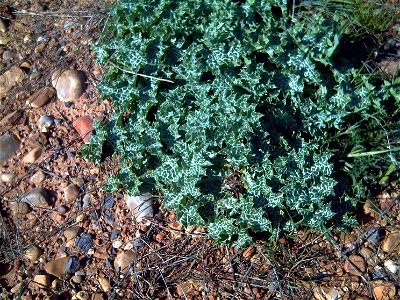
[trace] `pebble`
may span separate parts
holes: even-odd
[[[98,278],[98,280],[102,290],[107,293],[110,289],[111,287],[108,279],[102,276]]]
[[[22,215],[27,214],[30,210],[29,206],[27,203],[23,202],[12,202],[11,207],[10,205],[11,210],[15,216],[16,215],[20,214]]]
[[[0,77],[0,96],[7,93],[9,91],[15,86],[23,81],[27,76],[22,69],[16,66],[12,66],[11,68],[2,75]],[[1,45],[1,40],[0,43]]]
[[[90,298],[89,294],[87,293],[89,292],[84,291],[80,291],[75,295],[76,299],[81,300],[89,300]]]
[[[39,118],[38,122],[38,126],[41,132],[48,132],[48,130],[54,123],[54,117],[52,116],[43,115]]]
[[[78,275],[73,275],[75,276],[72,276],[71,280],[76,283],[79,284],[83,282],[83,277]]]
[[[373,199],[368,198],[365,202],[363,208],[364,208],[364,212],[369,215],[375,218],[376,217],[378,216],[378,210],[377,206],[374,201]]]
[[[82,200],[83,205],[81,206],[84,208],[85,208],[89,207],[90,203],[90,196],[89,194],[85,194]]]
[[[16,294],[20,292],[22,289],[24,285],[23,286],[23,282],[21,282],[17,284],[9,291],[13,294]]]
[[[398,73],[400,69],[400,61],[388,59],[382,59],[378,64],[379,67],[386,75],[394,77],[397,76]]]
[[[114,203],[114,199],[113,195],[108,195],[103,199],[103,203],[102,205],[104,209],[111,209],[113,207]]]
[[[78,226],[73,226],[64,230],[64,233],[63,233],[67,240],[67,241],[76,238],[81,232],[82,234],[82,228]]]
[[[4,134],[4,135],[0,137],[0,161],[6,161],[8,160],[19,150],[20,146],[20,140],[13,134]]]
[[[3,58],[3,61],[10,61],[18,57],[18,53],[14,50],[7,50],[5,51],[4,52],[2,56]]]
[[[75,244],[77,248],[87,253],[93,244],[92,238],[90,234],[83,234],[76,240]]]
[[[93,128],[93,118],[87,115],[79,118],[73,122],[73,126],[78,133],[82,139],[86,144],[90,144],[90,138],[92,134]]]
[[[136,219],[137,222],[142,222],[143,218],[148,216],[150,217],[154,217],[153,203],[154,205],[153,196],[149,195],[133,196],[126,195],[125,200],[128,207],[129,208]]]
[[[113,248],[117,249],[121,247],[123,243],[119,240],[117,240],[113,242],[112,243]]]
[[[51,284],[51,287],[55,290],[56,290],[60,287],[62,282],[61,280],[57,278],[58,279],[54,279]]]
[[[53,261],[48,263],[44,266],[44,270],[49,274],[53,275],[59,278],[60,278],[66,273],[67,269],[67,265],[69,258],[70,257],[63,257],[61,258],[56,259]]]
[[[382,280],[377,280],[373,282],[374,289],[373,287],[373,293],[376,299],[377,300],[390,300],[395,299],[396,293],[396,286],[391,282],[386,281]]]
[[[14,40],[12,38],[6,35],[0,35],[0,45],[7,45],[10,41]]]
[[[16,175],[12,173],[4,173],[0,175],[0,180],[3,182],[7,183],[11,183],[13,179],[14,179]]]
[[[62,205],[57,208],[57,213],[61,215],[64,215],[68,210],[68,208],[66,206]]]
[[[24,253],[24,257],[31,261],[33,263],[37,261],[42,254],[43,253],[41,249],[37,246],[35,245],[31,245]]]
[[[66,272],[70,274],[74,274],[74,272],[76,276],[78,274],[76,274],[80,266],[80,263],[78,258],[74,256],[71,257],[70,256],[66,266]]]
[[[33,279],[34,283],[40,288],[46,288],[50,286],[51,284],[51,279],[50,275],[44,274],[37,274],[39,275],[35,275]]]
[[[386,260],[384,263],[385,268],[389,270],[391,273],[396,274],[397,274],[397,273],[399,269],[399,265],[392,260],[388,259],[390,260]]]
[[[33,163],[39,158],[42,153],[42,151],[39,147],[35,147],[35,148],[28,152],[23,158],[23,163],[27,164],[28,163]]]
[[[81,71],[75,70],[67,70],[63,72],[58,70],[53,73],[52,78],[52,85],[56,90],[58,99],[64,101],[72,101],[80,98],[80,96],[84,93],[86,86],[86,78],[85,74]]]
[[[243,253],[243,257],[245,258],[249,258],[253,256],[256,252],[256,249],[253,247],[251,246],[247,248]]]
[[[86,217],[82,214],[78,215],[76,218],[76,222],[82,222],[85,218]]]
[[[367,296],[363,296],[365,295],[361,296],[358,296],[354,299],[357,300],[370,300],[372,299]]]
[[[363,257],[362,257],[358,255],[351,255],[350,254],[349,259],[358,269],[357,269],[351,264],[347,261],[345,262],[344,267],[345,271],[351,274],[356,275],[360,275],[360,273],[362,274],[366,272],[366,263]]]
[[[379,228],[372,228],[368,230],[366,234],[367,240],[370,244],[377,244],[381,241],[384,236],[384,230],[383,230]]]
[[[400,247],[400,232],[393,232],[386,236],[385,240],[383,242],[382,246],[382,250],[387,253],[390,253],[395,251],[399,251]]]
[[[64,188],[64,196],[66,200],[73,200],[77,199],[77,198],[79,194],[79,189],[76,185],[72,184],[69,184],[68,186]]]
[[[38,185],[44,181],[45,179],[45,175],[43,171],[39,170],[30,178],[30,181],[36,185]]]
[[[2,33],[6,32],[6,26],[3,20],[0,18],[0,32],[4,32]]]
[[[22,195],[21,201],[25,202],[29,204],[34,207],[48,207],[49,205],[49,196],[47,190],[41,187],[32,190],[23,196]]]
[[[379,259],[375,252],[371,250],[371,249],[367,247],[364,247],[360,249],[360,253],[366,261],[370,266],[374,267],[379,263]]]
[[[129,251],[123,251],[118,253],[115,259],[114,264],[116,271],[119,271],[123,273],[127,273],[129,269],[130,265],[133,261],[135,256],[133,251],[131,250],[127,250]]]
[[[339,298],[339,294],[337,290],[335,288],[331,287],[332,288],[318,286],[313,289],[313,294],[316,300],[336,300]]]
[[[114,240],[115,239],[121,234],[121,230],[115,230],[111,232],[110,236],[110,240]]]
[[[49,102],[56,94],[56,90],[54,88],[50,87],[46,87],[42,88],[37,91],[27,99],[26,104],[31,106],[33,108],[39,108],[43,106]]]
[[[101,293],[95,293],[93,296],[92,300],[105,300],[104,295]]]

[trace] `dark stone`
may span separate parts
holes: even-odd
[[[366,235],[367,241],[372,244],[378,244],[383,238],[385,233],[384,230],[383,230],[379,228],[369,228],[371,229],[367,230]]]
[[[72,107],[74,104],[73,102],[67,101],[65,103],[64,101],[64,106],[68,108]]]
[[[97,212],[98,211],[94,210],[90,213],[90,216],[91,220],[95,220],[94,221],[98,220],[99,217]]]
[[[85,252],[89,252],[88,251],[91,247],[93,244],[92,238],[90,234],[83,234],[76,240],[75,244],[77,248]]]
[[[121,230],[115,230],[111,233],[110,238],[112,240],[113,240],[117,238],[121,233]]]
[[[114,199],[113,195],[110,195],[110,194],[106,196],[103,200],[103,208],[107,209],[111,209],[113,207],[114,203]]]
[[[106,221],[111,223],[114,222],[114,215],[109,211],[104,211],[104,217]]]
[[[70,257],[67,263],[66,268],[66,272],[70,274],[73,274],[79,269],[80,265],[78,258],[73,256],[74,257]]]

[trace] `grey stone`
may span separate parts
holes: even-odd
[[[40,187],[32,190],[23,196],[22,195],[21,201],[25,202],[32,206],[33,207],[46,207],[50,206],[49,196],[47,190],[44,188]]]
[[[91,235],[89,234],[82,234],[78,239],[77,237],[75,244],[77,248],[87,253],[93,244],[93,241]]]
[[[126,203],[129,209],[131,210],[137,221],[137,222],[141,222],[145,216],[153,217],[154,215],[153,205],[154,203],[154,198],[152,195],[130,196],[126,195]]]
[[[4,135],[0,137],[0,161],[6,161],[10,159],[19,149],[20,145],[20,141],[18,137],[17,137],[13,134],[4,134]]]

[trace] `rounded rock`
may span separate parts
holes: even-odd
[[[386,236],[385,240],[383,242],[382,246],[382,250],[387,253],[389,253],[400,250],[400,232],[393,232]]]
[[[360,275],[366,272],[366,263],[363,257],[362,257],[358,255],[351,255],[350,254],[349,259],[354,265],[354,266],[348,261],[346,261],[344,267],[345,271],[353,275]]]
[[[36,147],[30,151],[25,155],[23,159],[23,163],[33,163],[39,158],[42,153],[42,150],[38,147]]]
[[[12,211],[14,215],[22,215],[27,214],[30,210],[29,206],[27,203],[23,202],[12,202],[11,207],[10,205],[11,211]]]
[[[89,294],[87,293],[89,292],[84,291],[80,291],[75,295],[76,299],[81,300],[89,300],[90,298]]]
[[[115,240],[117,241],[113,241],[112,244],[113,248],[118,249],[122,246],[123,243],[119,240]]]
[[[78,226],[72,226],[74,227],[70,227],[64,230],[64,233],[63,233],[67,240],[71,240],[75,238],[81,233],[82,233],[82,228]]]
[[[6,26],[3,20],[0,18],[0,32],[4,32],[2,33],[6,32]]]
[[[108,279],[102,276],[98,278],[98,280],[102,290],[107,293],[110,289],[111,287]]]
[[[0,180],[6,183],[10,183],[14,179],[16,175],[12,173],[4,173],[0,175]]]
[[[75,70],[67,70],[63,72],[58,70],[53,73],[52,78],[52,85],[56,90],[58,99],[64,101],[72,101],[80,98],[80,97],[84,92],[86,88],[86,78],[85,74],[81,71]]]
[[[48,132],[48,130],[54,123],[54,117],[45,115],[43,115],[39,118],[38,122],[38,126],[41,132]]]
[[[37,91],[31,96],[30,96],[26,102],[26,104],[31,106],[33,108],[39,108],[43,106],[47,103],[55,96],[56,92],[55,88],[49,87],[44,87]]]
[[[45,174],[40,170],[38,170],[30,179],[30,181],[36,185],[38,185],[44,181],[45,179]]]
[[[133,196],[125,195],[125,200],[128,207],[131,211],[135,217],[137,222],[142,222],[143,218],[149,216],[149,217],[153,217],[154,215],[154,211],[153,207],[154,203],[154,199],[153,196],[149,195]]]
[[[79,188],[75,185],[73,184],[69,184],[68,186],[64,188],[64,196],[66,200],[74,200],[78,197],[79,193]]]
[[[31,261],[33,263],[38,260],[40,256],[41,256],[43,252],[42,251],[38,246],[34,245],[31,245],[24,253],[24,257]]]
[[[18,57],[18,53],[14,50],[8,50],[4,51],[4,52],[2,56],[3,56],[3,61],[10,61]]]
[[[374,267],[379,263],[379,259],[375,252],[370,249],[371,248],[364,247],[360,249],[360,253],[361,255],[366,261],[370,266]]]
[[[75,283],[79,284],[83,282],[83,277],[78,275],[73,275],[75,276],[72,276],[71,280]]]
[[[394,261],[389,259],[390,260],[386,260],[384,263],[385,268],[391,272],[391,273],[396,274],[397,274],[397,273],[399,269],[399,265],[395,262]]]
[[[8,160],[19,150],[20,146],[20,140],[13,134],[4,134],[4,135],[0,137],[0,161],[6,161]]]
[[[128,251],[119,252],[116,257],[114,262],[114,266],[116,270],[122,273],[127,273],[129,269],[130,264],[134,261],[134,257],[135,257],[134,253],[132,250],[128,250]]]
[[[23,286],[24,286],[22,282],[21,282],[17,284],[9,291],[13,294],[16,294],[20,292],[22,290]]]
[[[41,187],[32,190],[23,196],[22,195],[21,201],[25,202],[34,207],[48,207],[49,205],[49,196],[47,190]]]
[[[333,287],[329,288],[330,287],[324,287],[318,286],[313,289],[313,294],[316,300],[334,300],[338,299],[339,295],[338,291],[334,288]]]
[[[68,208],[66,206],[62,205],[57,208],[57,213],[61,215],[64,215],[68,210]]]

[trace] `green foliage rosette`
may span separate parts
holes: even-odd
[[[220,0],[121,0],[112,10],[103,41],[96,46],[98,61],[109,68],[99,88],[104,97],[113,99],[114,113],[107,124],[97,123],[97,133],[83,150],[87,157],[99,160],[105,142],[111,144],[120,161],[121,170],[109,179],[107,189],[112,191],[122,187],[132,196],[147,192],[160,192],[164,208],[176,211],[179,221],[186,225],[206,225],[210,236],[217,241],[241,247],[251,242],[254,234],[261,233],[274,238],[281,230],[292,231],[302,227],[315,228],[352,226],[355,221],[351,214],[359,198],[365,193],[363,182],[382,177],[388,170],[395,171],[397,166],[397,130],[399,123],[399,84],[361,74],[357,68],[341,59],[340,45],[342,37],[337,21],[317,13],[306,19],[291,13],[286,2],[278,0],[252,0],[242,1]]]

